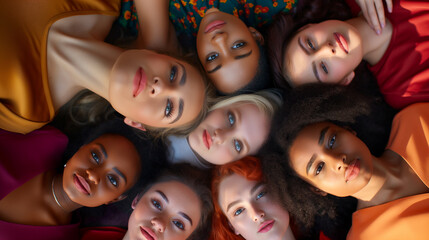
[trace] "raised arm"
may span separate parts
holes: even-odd
[[[173,26],[169,20],[169,0],[135,0],[136,12],[137,10],[139,25],[139,32],[135,47],[171,53],[178,53],[178,43]]]

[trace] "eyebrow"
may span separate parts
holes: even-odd
[[[172,124],[178,121],[181,117],[183,113],[184,106],[184,102],[182,98],[179,101],[179,108],[178,113],[175,119],[168,124]]]
[[[108,158],[107,152],[106,151],[103,145],[99,143],[96,144],[100,147],[100,148],[102,152],[102,153],[104,156],[104,158]]]
[[[218,65],[213,69],[206,72],[209,74],[210,74],[218,70],[222,67],[222,65]]]
[[[322,145],[323,144],[326,133],[329,128],[329,125],[321,130],[318,142],[318,145]],[[313,154],[308,163],[307,162],[306,171],[307,176],[310,170],[312,165],[316,159],[316,154]]]
[[[124,179],[125,183],[127,183],[127,180],[125,176],[120,170],[115,167],[113,169],[118,175]]]
[[[182,76],[179,82],[179,85],[182,86],[186,83],[187,73],[185,68],[184,65],[179,62],[177,62],[180,67],[182,68],[182,72],[183,72]]]
[[[233,58],[237,60],[245,58],[251,55],[252,54],[252,50],[248,51],[250,52],[240,55],[236,56]]]
[[[190,221],[188,222],[192,225],[191,226],[193,225],[192,219],[186,214],[182,212],[179,212],[179,216],[180,215],[188,221]],[[164,200],[165,201],[168,203],[169,203],[169,201],[167,197],[162,191],[158,190],[154,191],[157,192]]]

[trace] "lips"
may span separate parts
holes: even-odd
[[[359,159],[355,159],[349,164],[345,172],[345,176],[346,182],[354,180],[358,175],[360,171],[360,161]]]
[[[223,21],[219,20],[215,20],[213,21],[207,25],[204,31],[205,33],[209,33],[215,30],[222,28],[226,23]]]
[[[334,35],[336,41],[340,48],[347,54],[349,53],[349,51],[348,44],[346,39],[342,34],[335,32]]]
[[[145,227],[140,227],[140,230],[143,236],[146,240],[157,240],[156,234],[149,228]]]
[[[258,233],[264,233],[270,231],[273,226],[275,222],[274,220],[267,220],[269,221],[265,221],[262,223],[261,224],[258,230]]]
[[[81,176],[77,174],[74,174],[73,179],[74,185],[76,186],[77,190],[84,194],[89,195],[90,195],[91,191],[90,187],[87,181]]]
[[[134,77],[133,82],[133,97],[137,97],[146,87],[147,81],[146,75],[143,69],[140,67],[137,71]]]
[[[212,141],[210,133],[206,130],[204,130],[203,132],[202,139],[203,137],[203,142],[204,144],[207,148],[209,150],[212,144]]]

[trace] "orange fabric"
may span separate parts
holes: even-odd
[[[0,128],[13,132],[26,133],[39,128],[52,120],[55,113],[51,99],[47,76],[46,51],[48,31],[51,25],[59,19],[76,15],[92,14],[111,15],[119,15],[120,7],[120,0],[21,0],[17,1],[1,1],[0,6],[0,105]]]
[[[348,240],[362,239],[381,240],[409,239],[418,240],[428,239],[429,235],[429,193],[402,198],[380,205],[359,210],[353,214],[352,227],[347,237]],[[429,187],[429,103],[416,103],[404,109],[396,115],[393,122],[391,134],[387,148],[397,153],[402,156],[425,184]]]

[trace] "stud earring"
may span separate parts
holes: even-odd
[[[64,164],[64,168],[66,168],[66,164]]]

